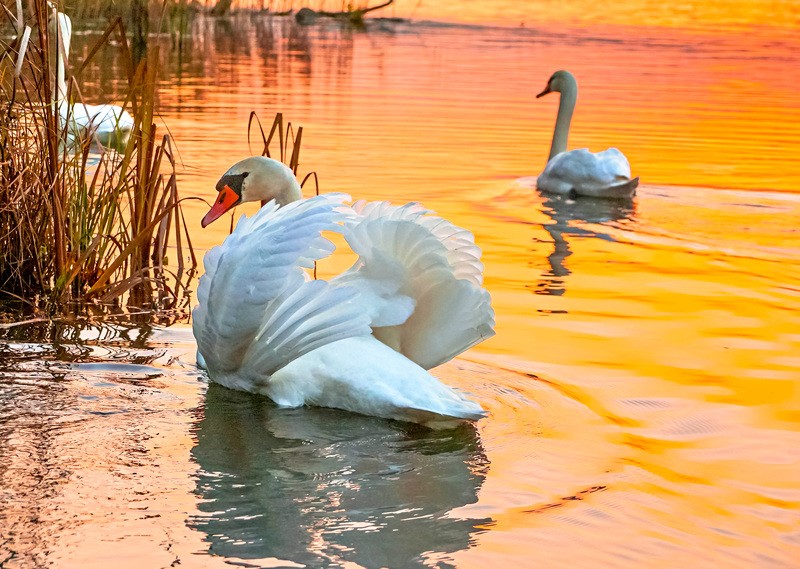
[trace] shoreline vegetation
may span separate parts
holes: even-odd
[[[91,307],[106,311],[139,310],[167,311],[180,309],[196,262],[182,212],[176,184],[176,166],[170,137],[160,134],[154,122],[157,78],[158,47],[134,60],[121,19],[115,18],[83,62],[69,62],[65,56],[69,43],[55,7],[44,0],[31,0],[24,8],[18,0],[15,13],[6,8],[6,17],[16,33],[14,39],[0,43],[0,287],[0,296],[26,313],[69,313]],[[127,141],[108,148],[99,145],[97,124],[78,120],[79,115],[90,115],[89,108],[113,108],[109,105],[89,106],[80,93],[81,73],[94,54],[113,36],[119,43],[128,86],[122,108],[134,118]]]
[[[92,314],[167,314],[188,316],[191,307],[190,284],[196,272],[197,261],[180,204],[191,197],[180,197],[176,180],[177,165],[172,140],[155,125],[158,76],[159,42],[148,42],[149,34],[168,32],[183,37],[194,14],[240,14],[294,15],[298,25],[312,24],[317,18],[331,18],[359,27],[365,14],[390,5],[393,0],[359,8],[341,2],[341,10],[322,0],[315,8],[295,9],[291,2],[208,2],[125,0],[113,3],[86,0],[69,3],[67,18],[83,28],[105,18],[104,32],[80,61],[68,60],[70,31],[60,29],[62,6],[46,0],[14,0],[0,20],[0,48],[0,313],[32,317]],[[85,101],[81,92],[82,73],[101,49],[116,49],[123,64],[120,79],[127,84],[120,107],[112,107],[134,117],[130,135],[110,147],[100,145],[95,125],[79,124],[79,116],[103,101]],[[302,128],[294,131],[278,112],[267,137],[254,113],[247,131],[260,132],[266,156],[274,135],[280,146],[280,155],[296,171]]]
[[[216,17],[225,17],[244,14],[293,17],[300,25],[311,25],[321,18],[335,20],[358,27],[363,27],[365,15],[384,9],[394,4],[394,0],[318,0],[314,1],[284,0],[121,0],[112,3],[102,0],[76,0],[69,3],[69,15],[80,24],[103,22],[121,18],[130,32],[132,45],[146,39],[149,33],[185,34],[192,18],[201,15]]]

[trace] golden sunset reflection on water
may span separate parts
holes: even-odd
[[[15,367],[0,376],[1,385],[47,398],[40,384],[60,380],[57,402],[19,411],[0,425],[0,447],[12,459],[0,488],[12,506],[3,516],[15,520],[17,558],[66,567],[161,566],[180,560],[181,566],[438,567],[796,567],[800,554],[800,273],[797,265],[800,228],[800,51],[797,4],[790,2],[539,2],[398,2],[384,14],[418,20],[374,22],[363,33],[328,24],[303,29],[284,19],[197,20],[185,53],[164,50],[159,109],[178,149],[180,192],[213,200],[215,182],[229,166],[249,153],[245,127],[253,109],[267,125],[276,111],[304,129],[300,174],[317,171],[323,192],[344,191],[356,199],[418,201],[474,233],[484,251],[485,275],[497,315],[497,336],[435,371],[444,381],[472,392],[491,414],[472,431],[430,439],[390,423],[322,410],[282,412],[261,401],[210,386],[194,367],[194,344],[186,325],[156,331],[143,340],[83,341],[27,358],[33,347],[19,344],[6,349]],[[545,164],[558,102],[555,95],[535,100],[555,69],[573,71],[580,89],[569,147],[619,147],[642,182],[633,202],[567,200],[537,193],[534,178]],[[205,251],[226,237],[230,216],[201,231],[206,205],[188,201],[185,210],[196,248]],[[114,92],[113,61],[87,71],[90,88]],[[320,266],[322,278],[345,268],[353,258],[343,253]],[[19,488],[39,488],[25,498]]]
[[[397,0],[394,7],[396,16],[476,24],[492,24],[506,26],[536,26],[543,23],[555,27],[575,25],[598,26],[608,25],[689,28],[708,28],[736,26],[750,26],[791,27],[797,25],[800,20],[800,10],[792,1],[770,0],[724,0],[717,2],[707,2],[703,0],[688,0],[680,2],[665,2],[658,0],[624,0],[608,4],[599,3],[588,0],[572,0],[568,2],[560,2],[553,0],[532,0],[525,2],[510,0],[473,0],[413,1]]]

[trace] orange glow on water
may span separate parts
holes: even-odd
[[[497,336],[434,373],[475,395],[491,414],[477,426],[477,443],[432,450],[387,445],[396,426],[380,424],[388,433],[366,442],[335,429],[347,417],[281,412],[245,397],[202,391],[188,329],[165,331],[164,380],[123,382],[75,371],[43,408],[83,408],[89,428],[71,424],[54,442],[33,429],[11,430],[12,467],[3,473],[18,488],[36,487],[37,450],[55,448],[40,461],[68,473],[11,511],[24,533],[44,518],[50,525],[43,541],[60,567],[104,566],[120,552],[142,552],[151,563],[219,567],[233,563],[285,567],[257,543],[306,543],[332,564],[352,564],[349,548],[382,551],[375,529],[400,519],[369,491],[399,476],[395,491],[412,517],[440,498],[445,512],[421,516],[462,546],[439,552],[425,526],[397,547],[398,559],[472,567],[695,567],[792,567],[800,557],[800,461],[800,270],[797,266],[800,219],[800,37],[796,2],[684,2],[416,2],[400,0],[384,14],[505,27],[386,23],[365,33],[335,27],[301,28],[283,20],[202,20],[184,56],[165,55],[159,108],[183,162],[181,193],[213,199],[216,180],[231,164],[259,149],[248,147],[245,131],[251,109],[267,123],[276,111],[305,128],[300,173],[317,170],[324,191],[346,191],[355,198],[418,201],[473,232],[484,251],[485,275],[497,315]],[[579,78],[580,94],[570,137],[570,147],[621,148],[643,182],[633,203],[566,201],[537,193],[533,179],[545,162],[558,102],[555,96],[534,100],[554,69],[569,68]],[[231,220],[226,216],[201,231],[206,206],[187,201],[186,212],[195,245],[203,251],[224,240]],[[281,490],[265,510],[279,521],[273,529],[266,517],[247,524],[251,506],[271,488]],[[319,269],[323,278],[347,267],[353,258],[338,255]],[[368,464],[378,474],[362,479],[351,468]],[[354,421],[354,432],[371,433],[376,423]],[[355,522],[355,511],[374,512],[369,525]],[[89,69],[86,76],[101,84],[100,71]],[[30,396],[28,376],[19,389]]]
[[[535,403],[536,411],[490,404],[493,420],[481,431],[491,450],[491,473],[481,488],[479,506],[457,510],[468,517],[496,512],[474,547],[455,556],[460,567],[482,567],[495,562],[518,567],[534,556],[546,565],[557,566],[566,553],[574,566],[619,566],[619,555],[641,560],[661,548],[673,547],[660,566],[682,564],[735,565],[741,542],[725,535],[746,534],[754,550],[790,535],[796,511],[764,526],[742,522],[741,512],[764,518],[769,506],[755,495],[792,495],[800,467],[786,452],[797,440],[798,295],[799,272],[787,261],[796,255],[800,165],[787,157],[800,154],[800,111],[792,74],[800,45],[791,33],[743,34],[619,26],[612,20],[590,29],[541,29],[535,34],[484,31],[491,39],[475,41],[472,31],[436,30],[423,41],[399,34],[369,46],[358,36],[344,38],[345,47],[334,60],[323,42],[309,47],[307,59],[272,68],[230,66],[235,95],[208,95],[224,109],[279,108],[306,127],[302,165],[321,172],[324,191],[346,191],[365,199],[417,200],[473,231],[485,252],[486,280],[497,314],[497,336],[476,349],[471,358],[509,371],[495,371],[491,381]],[[578,76],[581,90],[570,139],[571,147],[621,147],[644,182],[636,206],[568,205],[536,195],[532,180],[515,182],[514,177],[535,175],[545,160],[558,99],[533,100],[553,69],[568,68]],[[225,145],[247,152],[240,142],[244,111],[214,117],[228,126]],[[222,173],[232,159],[194,146],[210,169]],[[469,370],[442,368],[440,375],[475,391]],[[523,448],[500,443],[524,432],[538,433]],[[214,175],[186,180],[202,194],[213,186]],[[344,269],[351,259],[339,258],[322,267],[322,277]],[[776,560],[788,560],[798,548],[788,544],[773,551]],[[197,237],[209,246],[223,237],[224,227]],[[188,116],[169,119],[179,132]],[[175,95],[177,86],[166,87],[165,102]],[[758,566],[747,553],[742,566]],[[463,18],[482,19],[479,9]],[[743,192],[769,189],[783,194]],[[774,59],[756,55],[771,50]]]
[[[586,0],[563,2],[552,0],[531,0],[524,2],[509,0],[488,0],[466,1],[447,0],[432,2],[409,0],[397,0],[392,12],[398,16],[477,24],[492,24],[510,26],[537,26],[543,23],[560,26],[584,25],[589,26],[608,25],[637,25],[691,28],[698,27],[762,25],[781,27],[794,27],[800,22],[800,10],[794,2],[751,0],[722,0],[718,2],[707,2],[703,0],[689,0],[681,2],[663,2],[659,0],[623,0],[609,5]]]

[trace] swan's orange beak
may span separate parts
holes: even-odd
[[[550,88],[549,83],[548,86],[540,93],[536,95],[536,98],[539,98],[543,96],[552,92]]]
[[[201,222],[203,229],[239,203],[241,196],[234,191],[230,186],[226,185],[219,191],[217,200],[208,212],[204,217]]]

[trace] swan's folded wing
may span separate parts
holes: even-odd
[[[482,265],[478,248],[471,233],[429,213],[415,203],[397,207],[384,202],[360,203],[353,206],[359,217],[348,220],[345,236],[352,249],[359,255],[358,263],[331,283],[356,288],[360,291],[360,301],[370,316],[374,335],[427,370],[446,361],[493,334],[494,316],[488,292],[482,288]]]
[[[594,155],[603,171],[607,179],[611,180],[611,183],[622,183],[631,179],[631,169],[629,161],[623,153],[615,147],[611,147],[604,151],[598,152]]]
[[[559,193],[565,193],[574,187],[600,189],[630,180],[631,173],[630,164],[622,152],[615,148],[610,148],[602,152],[592,153],[586,148],[573,150],[559,154],[549,161],[537,184],[542,189]],[[556,188],[562,184],[565,189],[561,192]]]
[[[324,230],[341,231],[340,223],[346,216],[341,207],[347,196],[339,194],[327,194],[278,208],[272,201],[251,218],[243,217],[232,234],[219,246],[209,251],[204,260],[206,272],[198,285],[198,306],[193,313],[193,326],[199,349],[212,376],[240,370],[267,375],[322,343],[369,332],[367,320],[352,301],[355,292],[348,289],[336,290],[324,281],[307,282],[305,268],[313,267],[313,262],[332,253],[333,245],[320,235]]]

